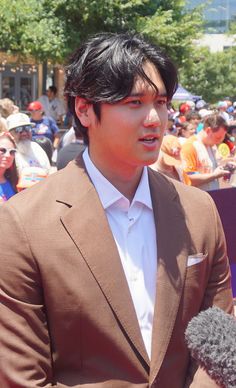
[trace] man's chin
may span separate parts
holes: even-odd
[[[148,166],[153,164],[157,161],[159,154],[159,152],[157,153],[151,157],[147,159],[145,165]]]

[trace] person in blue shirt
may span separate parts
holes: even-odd
[[[45,137],[49,139],[54,147],[55,149],[57,145],[59,140],[58,134],[59,130],[59,129],[55,121],[52,117],[48,117],[44,115],[44,110],[42,104],[38,101],[34,101],[29,104],[27,109],[30,113],[31,119],[30,117],[31,122],[35,124],[35,125],[32,129],[32,140],[36,140],[39,138]]]
[[[11,197],[17,192],[16,185],[18,180],[18,176],[15,161],[16,145],[12,136],[8,133],[5,132],[0,134],[0,203],[7,201]]]

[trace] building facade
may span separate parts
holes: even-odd
[[[2,52],[0,52],[0,99],[5,98],[11,99],[19,107],[21,111],[25,111],[29,103],[43,94],[43,65],[35,62],[34,58],[28,58],[23,62],[18,60],[20,59]],[[62,99],[64,80],[64,73],[61,66],[56,66],[49,63],[47,64],[46,81],[46,88],[51,85],[56,85],[58,89],[58,97]]]
[[[211,52],[223,51],[228,49],[231,47],[236,45],[236,40],[234,35],[228,36],[231,21],[236,23],[236,0],[210,0],[209,3],[206,3],[203,15],[205,23],[204,24],[204,34],[202,38],[198,41],[196,43],[201,46],[208,46]],[[187,8],[192,9],[199,5],[203,4],[203,0],[188,0]]]
[[[206,4],[204,12],[205,26],[205,33],[210,34],[223,34],[228,32],[230,23],[232,21],[236,21],[236,0],[212,0]],[[188,5],[186,6],[190,9],[203,4],[203,0],[188,0]]]

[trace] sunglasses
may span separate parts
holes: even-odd
[[[31,132],[32,128],[30,125],[26,125],[24,126],[20,126],[13,129],[16,133],[21,133],[25,131],[27,132]]]
[[[0,155],[3,155],[7,153],[7,152],[12,156],[14,156],[17,151],[16,149],[12,148],[13,149],[8,149],[4,147],[0,147]]]

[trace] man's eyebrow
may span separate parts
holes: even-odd
[[[142,97],[150,93],[146,93],[145,91],[143,92],[134,92],[127,96],[126,98],[133,97]],[[167,93],[152,93],[156,95],[154,96],[157,97],[166,98],[167,97]]]

